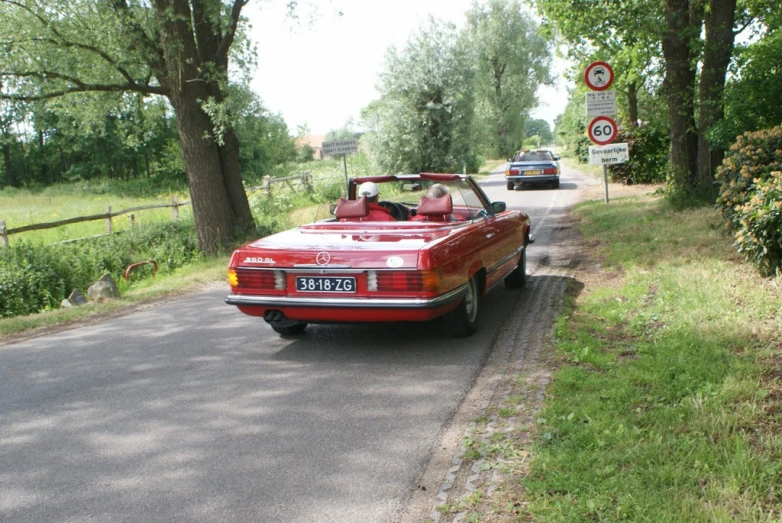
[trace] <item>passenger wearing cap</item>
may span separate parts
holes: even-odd
[[[369,201],[369,213],[365,220],[368,221],[396,221],[389,210],[378,203],[379,193],[378,187],[376,183],[368,181],[361,184],[358,189],[356,197],[364,196]]]

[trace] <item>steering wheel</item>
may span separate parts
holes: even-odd
[[[395,202],[389,201],[380,201],[377,203],[390,211],[392,216],[398,221],[403,221],[407,220],[408,216],[408,212],[407,208],[403,205]]]

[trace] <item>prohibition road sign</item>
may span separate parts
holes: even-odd
[[[603,61],[597,61],[590,64],[586,69],[584,75],[585,82],[590,89],[596,91],[602,91],[608,89],[614,81],[614,72],[610,65]]]
[[[598,145],[605,145],[613,142],[617,134],[617,125],[614,120],[607,116],[600,116],[593,119],[589,124],[587,130],[589,138],[592,142]]]

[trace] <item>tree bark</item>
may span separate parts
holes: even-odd
[[[11,153],[10,146],[10,134],[4,131],[3,136],[2,150],[5,175],[5,185],[9,187],[14,187],[15,183]]]
[[[628,115],[629,122],[631,127],[638,127],[638,92],[639,88],[636,82],[630,82],[627,87]]]
[[[218,148],[209,136],[212,130],[211,121],[202,109],[197,97],[191,92],[179,92],[172,95],[172,103],[176,115],[179,138],[183,156],[198,238],[201,249],[210,254],[218,253],[223,248],[230,245],[233,236],[234,218],[230,201],[223,180]]]
[[[173,0],[154,0],[158,15],[163,22],[158,42],[162,51],[156,75],[169,94],[177,119],[177,125],[200,247],[206,253],[214,254],[229,246],[236,230],[249,230],[253,222],[251,212],[239,169],[239,143],[233,130],[226,131],[219,146],[214,136],[213,123],[200,104],[211,97],[220,104],[225,97],[217,77],[209,78],[206,71],[214,70],[219,78],[227,80],[228,53],[231,37],[227,44],[218,23],[210,17],[203,1]],[[236,19],[243,3],[237,0],[235,5]]]
[[[699,86],[698,141],[697,174],[696,193],[705,200],[713,200],[716,196],[716,187],[714,183],[714,172],[723,160],[724,152],[721,148],[712,146],[707,139],[708,131],[724,117],[724,106],[723,95],[727,70],[733,52],[734,36],[733,29],[737,0],[712,0],[710,10],[705,19],[705,43],[702,69]]]
[[[696,71],[692,54],[693,40],[698,37],[700,19],[688,0],[665,0],[667,26],[664,32],[662,44],[665,61],[665,78],[663,83],[667,98],[670,128],[670,160],[671,178],[669,183],[674,191],[691,191],[694,186],[697,158],[697,137],[694,114],[694,100]]]
[[[242,232],[248,232],[252,230],[254,223],[251,210],[242,179],[239,160],[239,151],[240,143],[233,129],[228,129],[223,135],[223,144],[218,147],[218,151],[224,183],[234,217],[234,228]]]

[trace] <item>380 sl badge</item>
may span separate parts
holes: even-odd
[[[265,257],[247,257],[244,259],[244,263],[257,263],[272,264],[276,264],[276,262],[273,258]]]

